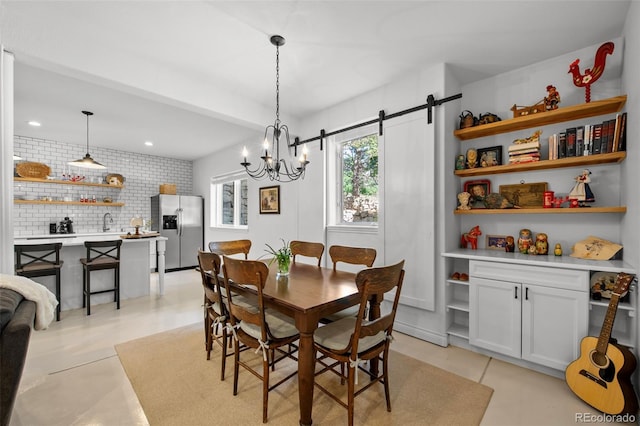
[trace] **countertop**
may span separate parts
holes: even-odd
[[[144,238],[130,239],[124,239],[119,237],[127,232],[96,232],[94,233],[55,234],[32,235],[26,236],[14,236],[14,245],[39,244],[43,244],[61,242],[65,246],[83,245],[85,241],[104,241],[117,239],[121,239],[125,243],[147,242],[157,240],[167,240],[167,237],[157,236]]]

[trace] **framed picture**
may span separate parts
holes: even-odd
[[[507,236],[503,235],[486,235],[486,249],[505,251],[507,244]]]
[[[260,214],[280,214],[280,186],[263,187],[259,189],[259,194]]]
[[[499,189],[499,193],[507,199],[514,207],[525,208],[539,208],[543,207],[544,196],[544,192],[547,191],[547,182],[540,182],[538,183],[524,183],[508,185],[500,185]]]
[[[495,147],[483,148],[478,149],[478,155],[480,167],[489,167],[493,166],[502,165],[502,146],[493,146]]]
[[[484,179],[480,180],[476,180],[464,182],[463,191],[471,194],[470,205],[472,209],[485,208],[484,200],[487,195],[491,193],[491,184],[489,180]]]

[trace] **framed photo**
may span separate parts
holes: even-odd
[[[507,199],[514,207],[525,208],[539,208],[543,207],[544,196],[544,192],[547,191],[547,182],[540,182],[538,183],[524,183],[508,185],[500,185],[499,189],[499,193]]]
[[[507,236],[503,235],[486,235],[486,249],[505,251],[507,244]]]
[[[259,196],[260,214],[280,214],[280,187],[278,184],[277,186],[263,187],[259,189]]]
[[[493,166],[502,165],[502,146],[495,146],[493,147],[485,148],[481,148],[477,150],[478,154],[479,162],[480,167],[489,167]]]
[[[486,179],[476,180],[464,182],[463,191],[471,194],[470,205],[472,209],[485,208],[484,200],[487,195],[491,193],[491,182]]]

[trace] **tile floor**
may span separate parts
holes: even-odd
[[[157,296],[157,275],[153,274],[151,296],[123,301],[119,311],[111,304],[99,305],[92,309],[92,315],[88,318],[82,309],[63,312],[61,322],[53,322],[47,331],[33,331],[26,365],[11,421],[11,426],[98,425],[147,425],[148,423],[114,350],[114,344],[201,321],[201,305],[202,297],[199,274],[193,270],[167,273],[165,284],[165,296]],[[577,423],[576,413],[596,413],[572,394],[562,380],[516,366],[456,347],[443,348],[396,332],[394,349],[490,387],[495,390],[481,425],[569,425]]]

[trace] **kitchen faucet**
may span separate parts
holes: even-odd
[[[109,228],[111,227],[107,226],[107,218],[109,219],[109,223],[113,223],[113,219],[110,213],[108,212],[104,214],[103,221],[103,233],[111,229]]]

